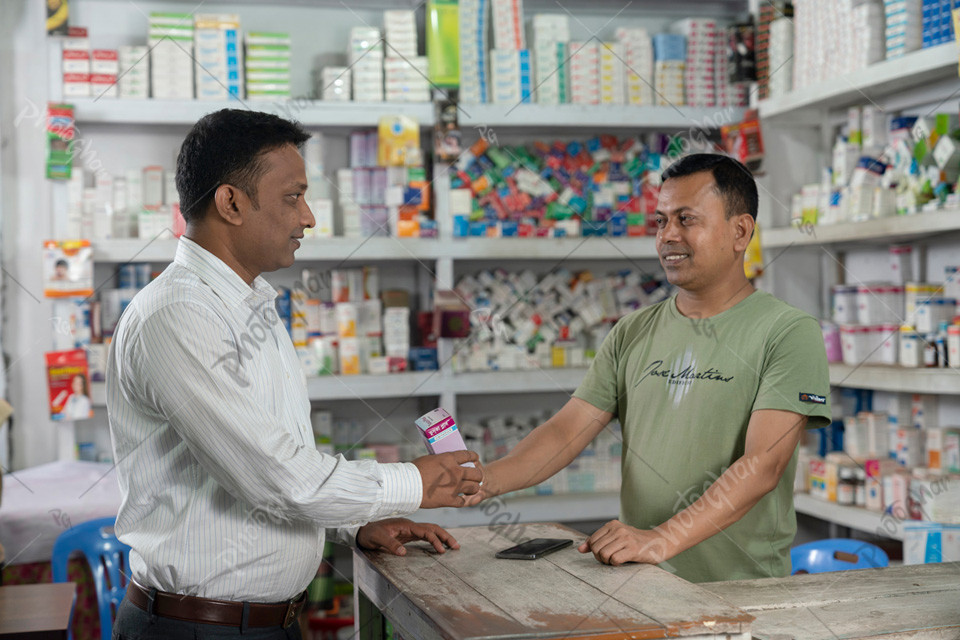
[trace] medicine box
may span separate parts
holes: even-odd
[[[418,418],[415,422],[430,453],[434,454],[464,450],[466,449],[462,436],[452,416],[444,408],[438,408]],[[474,463],[466,463],[460,466],[474,467]]]

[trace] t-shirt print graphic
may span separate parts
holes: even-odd
[[[701,380],[717,381],[726,383],[732,381],[734,376],[726,376],[718,369],[710,367],[704,371],[697,370],[697,358],[694,354],[692,347],[687,347],[684,354],[675,358],[670,368],[665,367],[662,359],[654,360],[645,366],[633,388],[637,388],[646,378],[663,378],[669,398],[675,407],[679,406],[691,389],[694,382]]]
[[[667,380],[667,384],[668,396],[673,402],[674,407],[678,407],[692,386],[694,380],[683,375],[685,372],[696,371],[696,366],[697,360],[691,348],[687,346],[687,349],[683,356],[676,358],[671,369],[671,376]]]

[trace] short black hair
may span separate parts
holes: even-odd
[[[268,113],[234,109],[222,109],[202,117],[189,132],[181,146],[177,160],[176,181],[182,216],[187,223],[199,221],[220,185],[229,184],[241,189],[258,207],[256,186],[265,169],[262,160],[263,154],[288,144],[293,144],[299,149],[310,136],[299,124]]]
[[[725,214],[727,218],[739,213],[748,213],[756,220],[758,209],[758,193],[756,183],[750,170],[740,162],[728,156],[720,154],[699,153],[684,156],[668,167],[661,175],[662,181],[707,171],[712,173],[718,192],[724,203]]]

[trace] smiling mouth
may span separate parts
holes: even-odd
[[[669,254],[661,256],[662,259],[665,264],[676,264],[680,262],[689,256],[689,254]]]

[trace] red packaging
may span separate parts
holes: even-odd
[[[45,353],[48,384],[48,392],[51,420],[79,420],[93,418],[93,410],[90,395],[89,368],[85,349],[77,349],[66,351]]]

